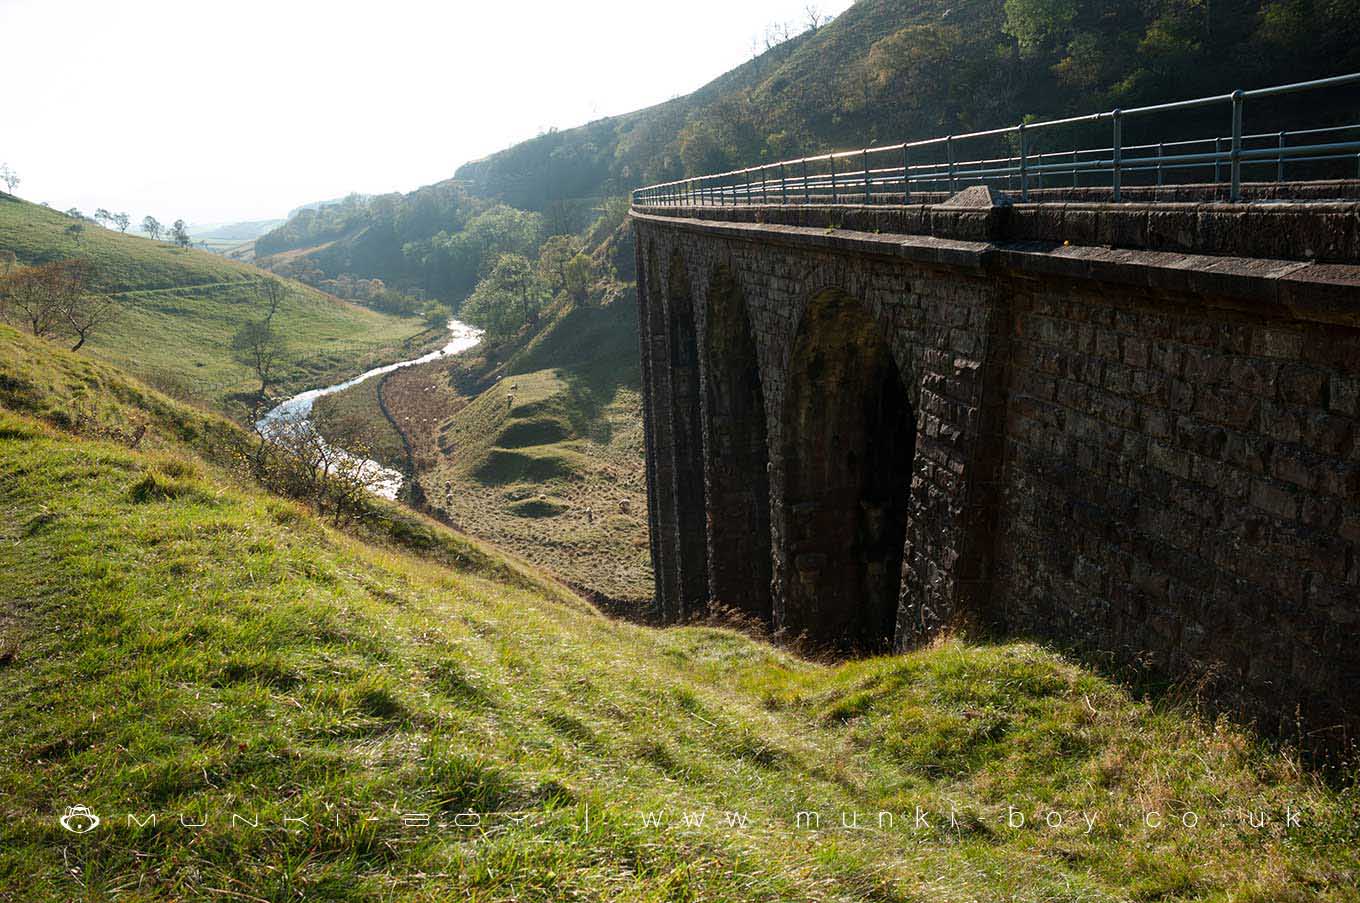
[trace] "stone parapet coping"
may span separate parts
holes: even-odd
[[[918,234],[681,216],[683,208],[633,209],[631,216],[642,223],[758,243],[774,243],[797,248],[905,259],[918,265],[984,273],[1004,272],[1020,276],[1094,281],[1143,288],[1196,300],[1207,307],[1237,307],[1274,318],[1309,321],[1360,328],[1360,264],[1196,253],[1035,240],[973,240]],[[1243,214],[1242,205],[1189,205],[1231,207],[1234,214]],[[1355,217],[1358,205],[1347,204],[1347,214]],[[851,208],[814,208],[830,213]],[[1166,205],[1150,205],[1151,211],[1163,211]],[[726,208],[731,212],[766,208]],[[979,212],[993,216],[1001,207]],[[884,208],[864,208],[881,214]]]

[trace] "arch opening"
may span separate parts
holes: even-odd
[[[699,360],[691,289],[682,258],[677,251],[671,257],[667,283],[667,332],[669,352],[672,421],[679,574],[678,579],[680,618],[702,610],[706,605],[708,593],[707,543],[705,526],[703,437],[701,419]]]
[[[748,309],[738,286],[726,269],[721,267],[712,278],[707,298],[704,345],[705,391],[705,470],[712,601],[766,621],[771,621],[771,556],[768,460],[764,393]]]
[[[793,634],[805,633],[812,642],[854,652],[885,652],[893,642],[905,543],[916,436],[915,418],[901,373],[876,322],[856,299],[835,290],[814,297],[803,319],[790,362],[785,407],[786,437],[783,450],[787,566],[784,570],[780,627]]]

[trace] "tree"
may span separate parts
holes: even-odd
[[[65,228],[65,233],[79,246],[84,235],[85,225],[81,222],[77,222],[69,225]]]
[[[233,338],[232,344],[233,356],[240,363],[250,368],[260,382],[254,412],[257,417],[267,400],[269,387],[275,382],[277,371],[285,361],[288,351],[286,341],[267,321],[249,321],[237,330]]]
[[[10,194],[14,192],[21,180],[15,171],[7,164],[0,164],[0,181],[5,183]]]
[[[120,310],[118,303],[110,296],[100,293],[79,291],[68,295],[61,307],[63,331],[67,332],[77,340],[70,350],[78,351],[92,332],[117,317]]]
[[[84,292],[87,268],[80,260],[67,260],[37,266],[17,268],[0,280],[0,311],[6,320],[20,324],[35,336],[40,338],[54,336],[69,326],[68,312],[76,303],[76,298]]]
[[[452,309],[447,303],[433,300],[424,305],[421,310],[422,319],[432,328],[446,328],[453,315]]]
[[[483,328],[493,337],[508,337],[526,325],[535,325],[547,297],[547,291],[536,275],[532,264],[524,256],[514,253],[501,255],[492,271],[481,281],[461,309],[462,314],[472,323]]]
[[[1061,40],[1076,18],[1078,11],[1078,0],[1004,0],[1005,22],[1004,31],[1016,39],[1022,53],[1030,54],[1040,50],[1054,40]]]
[[[121,232],[125,234],[130,225],[131,219],[129,214],[125,212],[120,212],[112,216],[112,220]]]
[[[66,216],[79,220],[84,220],[85,218],[83,213],[75,206],[64,211]]]
[[[540,250],[537,269],[539,279],[550,293],[555,294],[566,287],[568,266],[574,257],[581,253],[583,243],[579,237],[574,235],[554,235],[545,241]]]
[[[537,280],[551,296],[563,291],[578,304],[584,302],[591,286],[599,276],[599,268],[595,260],[585,252],[582,240],[576,236],[555,236],[545,241],[541,250],[537,267]]]
[[[191,246],[192,240],[184,220],[182,219],[177,219],[170,228],[169,233],[171,239],[178,247],[187,248]]]
[[[94,220],[103,227],[108,228],[113,219],[113,214],[103,207],[97,209],[94,215]]]
[[[258,290],[258,295],[267,309],[264,321],[266,325],[270,324],[273,318],[287,294],[287,287],[279,278],[267,277],[261,280]]]
[[[815,4],[807,4],[805,7],[805,14],[809,32],[815,32],[825,23],[826,18]]]
[[[149,215],[144,218],[141,228],[152,240],[159,240],[163,230],[163,226],[153,217]]]

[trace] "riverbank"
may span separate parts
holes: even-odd
[[[310,422],[315,402],[319,399],[342,392],[401,369],[450,358],[475,346],[481,339],[481,331],[457,320],[449,320],[449,340],[440,348],[417,357],[373,368],[349,379],[327,386],[302,392],[279,403],[256,423],[256,429],[267,436],[287,427],[296,427]],[[350,455],[351,459],[359,458],[366,483],[374,493],[395,500],[405,480],[403,472],[369,456],[366,450],[364,454]]]

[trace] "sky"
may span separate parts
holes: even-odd
[[[89,215],[98,208],[203,224],[282,217],[295,206],[348,194],[405,191],[452,176],[458,166],[554,127],[566,128],[651,105],[691,91],[753,56],[753,44],[772,22],[806,22],[807,0],[687,0],[679,5],[648,0],[443,2],[406,0],[0,0],[0,159],[21,176],[18,196],[63,210],[75,206]],[[851,0],[814,0],[820,13],[840,14]]]

